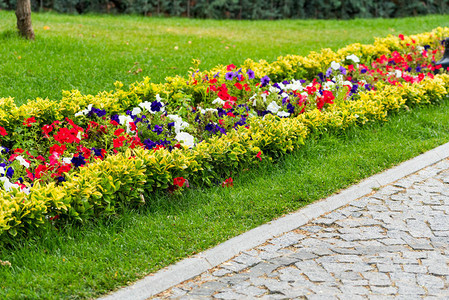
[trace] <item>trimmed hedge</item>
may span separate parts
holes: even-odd
[[[386,1],[376,0],[372,1],[362,0],[332,0],[328,1],[312,0],[307,1],[303,0],[296,1],[290,0],[191,0],[184,1],[176,0],[53,0],[31,0],[33,11],[44,10],[50,10],[65,13],[85,13],[89,12],[104,13],[118,13],[167,16],[178,16],[198,18],[233,19],[273,19],[296,18],[305,19],[309,18],[316,19],[329,19],[374,18],[386,18],[403,17],[430,14],[447,14],[449,10],[449,0],[427,0],[423,1],[415,0],[406,1],[402,0],[392,0]],[[0,0],[0,8],[11,10],[15,8],[16,0]]]

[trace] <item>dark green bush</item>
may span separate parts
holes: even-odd
[[[449,0],[323,0],[185,0],[31,0],[33,11],[46,10],[51,10],[63,13],[85,13],[89,12],[106,13],[121,13],[166,16],[178,16],[200,18],[231,19],[280,19],[284,18],[319,19],[342,19],[379,17],[386,18],[411,16],[429,14],[445,14],[449,12]],[[15,9],[16,0],[0,0],[0,9]]]

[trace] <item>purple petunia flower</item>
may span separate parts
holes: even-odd
[[[287,109],[289,113],[293,114],[294,113],[295,107],[290,103],[287,104]]]
[[[146,139],[143,141],[143,145],[144,144],[146,149],[149,150],[150,150],[156,146],[157,144],[151,140],[150,139]]]
[[[157,142],[158,145],[166,146],[171,144],[171,141],[170,141],[165,138],[163,141],[162,139]]]
[[[228,80],[232,80],[234,77],[234,73],[232,72],[227,72],[225,76],[225,79]]]
[[[218,125],[215,125],[216,129],[221,132],[221,133],[226,135],[226,130]]]
[[[214,124],[210,123],[205,126],[205,130],[209,131],[210,132],[214,131],[215,129],[215,128]]]
[[[75,167],[79,167],[85,165],[83,164],[87,164],[86,163],[84,156],[80,153],[79,154],[77,157],[73,157],[71,160],[71,163],[74,164]]]
[[[94,153],[94,155],[99,157],[104,158],[102,153],[101,149],[97,149],[94,147],[91,149]]]
[[[339,69],[341,73],[341,74],[346,75],[347,73],[346,69],[342,66],[341,65]]]
[[[12,167],[9,167],[6,172],[6,176],[10,178],[12,178],[13,174],[14,176],[14,171]]]
[[[330,76],[332,73],[332,69],[330,66],[327,70],[325,75],[327,76],[325,77],[330,77]]]
[[[365,74],[367,71],[367,69],[363,68],[361,71],[362,74]]]
[[[111,115],[111,121],[114,121],[118,123],[119,125],[120,123],[119,115],[115,114],[116,115]]]
[[[325,80],[324,74],[321,72],[317,74],[319,75],[318,76],[321,81],[324,82]]]
[[[358,87],[359,87],[358,84],[353,84],[353,85],[350,92],[354,94],[357,93]]]
[[[65,182],[66,180],[64,176],[61,176],[57,177],[58,182]]]
[[[174,128],[175,123],[176,122],[171,122],[167,124],[167,128],[170,130],[173,126]]]
[[[248,75],[248,79],[250,79],[250,80],[255,78],[255,74],[254,71],[250,70],[252,69],[247,69],[249,70],[245,73]]]
[[[426,51],[430,49],[430,45],[424,45],[424,48]]]
[[[262,77],[261,80],[261,86],[263,87],[269,84],[269,83],[271,79],[266,75],[267,76]]]
[[[156,135],[160,135],[163,131],[163,127],[159,125],[155,125],[153,130],[152,131],[156,133],[158,134]]]
[[[94,107],[92,107],[91,110],[88,115],[91,116],[94,114],[95,114],[99,117],[102,117],[106,115],[106,110],[99,109]]]
[[[212,77],[216,78],[219,77],[220,72],[218,72]]]
[[[162,106],[163,106],[161,102],[160,104],[160,102],[156,100],[152,102],[151,105],[151,110],[154,112],[158,112],[160,111]]]
[[[243,115],[240,120],[234,124],[234,128],[238,126],[244,126],[246,123],[246,119]]]

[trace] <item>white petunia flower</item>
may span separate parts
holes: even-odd
[[[270,93],[277,93],[278,92],[278,88],[274,87],[275,86],[270,86],[269,89]]]
[[[137,107],[135,107],[131,112],[132,115],[136,116],[142,112],[141,108]]]
[[[282,117],[286,117],[290,116],[290,113],[288,112],[283,111],[279,111],[277,114],[277,116]]]
[[[267,110],[273,113],[274,114],[276,114],[279,110],[281,107],[274,101],[273,101],[268,105]]]
[[[398,78],[402,78],[402,72],[399,70],[395,70],[395,76]]]
[[[287,85],[286,86],[287,89],[295,91],[302,91],[304,89],[300,81],[301,80],[293,80],[292,83],[291,83]]]
[[[87,108],[84,110],[77,112],[74,116],[76,117],[84,115],[87,115],[91,110],[93,105],[91,104],[89,104]]]
[[[19,188],[20,186],[16,184],[11,183],[7,177],[0,177],[0,181],[3,181],[3,187],[6,192],[8,192],[13,188]]]
[[[331,68],[334,70],[339,70],[340,68],[340,64],[334,61],[331,63]]]
[[[21,165],[28,169],[30,165],[23,157],[23,156],[20,155],[16,157],[15,160],[18,160]]]
[[[188,133],[184,132],[179,132],[174,138],[180,142],[184,142],[182,143],[186,145],[186,146],[193,147],[194,145],[194,137]]]
[[[189,123],[183,121],[181,117],[177,115],[167,115],[168,118],[175,122],[174,129],[175,127],[175,133],[180,133],[181,130],[189,126]]]
[[[346,57],[347,60],[351,60],[355,63],[359,63],[360,61],[360,59],[354,54],[352,54]]]
[[[322,84],[323,90],[330,90],[334,88],[335,87],[335,83],[331,81],[327,81]]]
[[[151,112],[151,102],[147,101],[143,102],[142,102],[138,104],[141,108],[145,109],[149,112]]]
[[[225,101],[219,98],[217,98],[211,103],[213,104],[217,104],[221,106],[223,106],[225,103]]]
[[[62,161],[66,164],[71,164],[72,157],[66,157],[62,158]]]

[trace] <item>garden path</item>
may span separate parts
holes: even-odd
[[[417,298],[436,299],[449,298],[449,160],[446,159],[383,187],[342,207],[325,214],[293,230],[269,240],[253,249],[242,252],[237,256],[198,276],[158,295],[154,298],[166,298],[195,299],[202,298],[235,299],[249,298],[280,299],[302,298],[309,299],[363,299]]]

